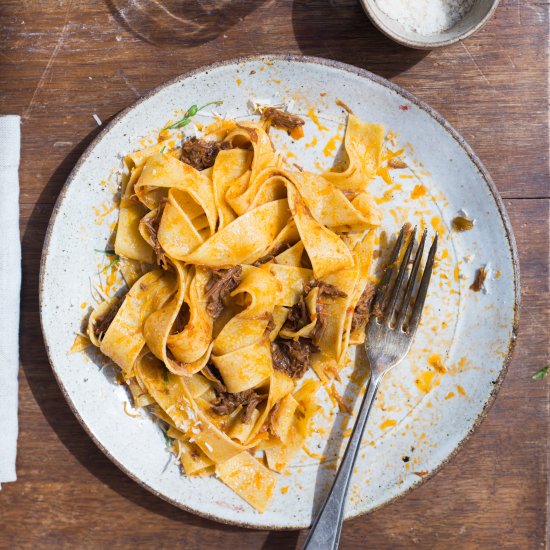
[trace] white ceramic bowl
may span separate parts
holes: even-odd
[[[360,0],[362,6],[373,23],[380,31],[393,40],[403,45],[417,49],[432,49],[449,45],[472,35],[483,27],[493,14],[500,0],[475,0],[470,10],[451,28],[441,32],[428,35],[424,35],[407,30],[397,21],[391,18],[382,11],[375,0]]]

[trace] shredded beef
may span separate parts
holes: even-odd
[[[477,269],[474,281],[470,286],[470,289],[478,293],[483,287],[487,276],[487,272],[486,267],[483,266]]]
[[[348,296],[344,292],[339,290],[336,286],[319,280],[315,280],[305,284],[302,295],[297,303],[293,305],[285,322],[284,328],[295,332],[307,325],[311,320],[310,315],[305,300],[310,291],[315,287],[319,287],[319,298],[329,297],[334,298]],[[318,299],[316,310],[317,321],[311,335],[313,342],[318,343],[324,330],[326,323],[326,314],[322,303]]]
[[[181,160],[198,170],[203,170],[214,165],[215,160],[220,150],[226,149],[230,148],[230,144],[224,141],[220,142],[202,140],[195,137],[191,137],[183,142],[182,145]]]
[[[273,422],[276,416],[281,404],[281,401],[277,401],[277,402],[273,407],[269,413],[269,416],[267,421],[265,424],[270,432],[274,435],[276,435],[275,432],[275,428]]]
[[[205,288],[205,295],[207,300],[207,304],[206,308],[208,312],[213,318],[217,318],[221,313],[224,307],[223,300],[241,283],[242,267],[238,265],[228,269],[214,270]]]
[[[304,294],[308,294],[313,288],[318,287],[319,289],[319,297],[343,298],[348,297],[346,293],[340,290],[334,285],[319,280],[315,280],[312,282],[304,285]]]
[[[370,307],[375,291],[375,285],[368,283],[363,292],[356,306],[352,317],[351,330],[354,330],[358,328],[363,327],[367,324],[370,314]]]
[[[316,312],[316,322],[311,333],[311,338],[314,343],[317,344],[320,342],[321,338],[326,326],[326,312],[324,307],[322,303],[317,303]]]
[[[255,261],[252,265],[258,267],[272,260],[277,256],[292,246],[291,243],[285,242],[279,244],[275,247],[266,255]]]
[[[317,344],[320,341],[326,325],[326,314],[325,307],[321,299],[328,297],[331,298],[343,298],[348,297],[346,293],[340,290],[334,285],[317,280],[312,283],[319,288],[319,299],[317,303],[316,310],[317,317],[315,326],[311,334],[312,341]]]
[[[304,297],[303,293],[298,302],[291,307],[289,314],[285,322],[284,327],[285,329],[290,330],[294,332],[299,330],[305,326],[310,322],[310,318],[307,306]]]
[[[271,348],[273,367],[288,374],[292,378],[301,378],[310,366],[310,359],[313,352],[319,351],[319,348],[312,343],[312,341],[306,338],[300,338],[297,340],[289,340],[278,338],[272,344]]]
[[[305,122],[301,117],[273,107],[266,107],[262,112],[262,119],[269,121],[270,124],[277,128],[290,131],[305,124]]]
[[[217,392],[217,396],[211,408],[212,412],[220,416],[228,415],[232,413],[240,406],[245,410],[243,421],[246,425],[249,422],[255,409],[267,397],[257,393],[252,389],[237,393],[231,393],[226,391],[222,392]]]
[[[269,337],[270,333],[272,332],[276,325],[272,314],[268,312],[267,316],[268,322],[264,331],[264,335],[265,337]]]
[[[100,341],[102,340],[109,327],[116,316],[123,302],[122,298],[105,314],[101,317],[96,319],[93,328],[94,333],[97,339]]]
[[[160,202],[154,217],[146,218],[143,223],[147,230],[151,239],[156,257],[157,264],[167,270],[169,265],[164,252],[158,240],[158,231],[163,213],[167,200],[163,198]]]

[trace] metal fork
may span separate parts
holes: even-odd
[[[411,299],[417,282],[427,235],[425,230],[417,249],[413,265],[408,276],[408,266],[416,239],[416,227],[412,232],[407,244],[407,228],[403,226],[398,237],[381,282],[378,286],[373,302],[370,318],[366,328],[365,352],[371,369],[370,378],[350,439],[332,486],[321,509],[315,519],[302,550],[336,550],[339,543],[346,497],[355,462],[370,411],[383,377],[407,355],[420,321],[433,268],[437,245],[438,235],[436,234],[429,251],[415,299]],[[394,274],[404,243],[406,245],[395,281]]]

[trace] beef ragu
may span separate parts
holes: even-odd
[[[311,321],[309,312],[306,304],[305,299],[312,289],[318,287],[319,289],[319,295],[316,308],[316,316],[317,320],[311,336],[314,343],[319,341],[325,327],[326,315],[322,302],[322,298],[344,298],[348,295],[340,290],[334,285],[318,280],[314,280],[305,284],[300,299],[290,310],[289,314],[285,323],[284,328],[295,332],[306,326]]]
[[[286,320],[284,324],[284,328],[291,331],[295,332],[299,330],[305,326],[310,322],[310,317],[308,309],[305,300],[305,296],[306,295],[302,294],[298,302],[291,307],[288,315]]]
[[[305,121],[300,117],[274,107],[267,107],[262,110],[262,120],[267,120],[273,127],[289,131],[295,130],[295,129],[304,125]]]
[[[487,275],[486,267],[482,266],[482,267],[478,268],[476,272],[474,282],[470,285],[470,289],[476,292],[482,291]]]
[[[368,283],[363,292],[356,306],[352,317],[351,330],[354,330],[361,327],[365,327],[370,316],[370,308],[375,291],[375,285]]]
[[[111,309],[102,316],[97,318],[95,321],[93,328],[94,333],[99,342],[102,340],[109,327],[116,316],[123,302],[123,299],[119,299],[111,308]]]
[[[180,160],[200,171],[212,167],[219,152],[222,150],[231,148],[231,143],[224,141],[220,142],[203,140],[195,137],[190,137],[182,143],[182,148]]]
[[[163,249],[158,240],[158,232],[162,216],[166,204],[168,199],[161,199],[157,208],[155,216],[143,219],[143,224],[147,230],[152,243],[152,245],[156,258],[156,263],[164,269],[168,269],[169,265]]]
[[[290,340],[281,338],[277,338],[271,345],[272,360],[274,368],[286,373],[292,378],[301,378],[310,367],[311,354],[320,350],[309,338],[300,338],[297,340]]]
[[[265,338],[269,338],[271,332],[272,332],[276,325],[272,314],[268,312],[267,317],[268,322],[265,329],[264,330],[264,336]]]
[[[274,247],[269,253],[255,261],[252,265],[258,267],[273,260],[277,256],[292,246],[292,244],[288,242],[283,242]]]
[[[326,297],[337,298],[343,298],[347,297],[347,294],[339,289],[334,285],[318,280],[314,280],[310,285],[310,290],[316,287],[320,288],[319,289],[319,297],[322,298]]]
[[[242,266],[238,265],[229,269],[213,270],[210,278],[205,288],[205,296],[207,300],[206,310],[213,318],[217,318],[222,312],[224,305],[223,300],[241,283],[242,270]]]
[[[248,424],[256,407],[266,398],[266,395],[259,394],[255,390],[251,389],[236,393],[232,393],[228,392],[221,379],[219,372],[212,363],[208,363],[203,369],[203,373],[213,384],[213,388],[216,394],[216,398],[211,407],[211,411],[215,414],[221,416],[231,415],[240,405],[244,411],[243,423]]]
[[[256,393],[253,389],[249,389],[242,392],[236,393],[223,392],[218,394],[211,407],[212,412],[220,416],[228,415],[232,413],[241,405],[244,411],[243,423],[247,424],[250,422],[253,412],[257,407],[267,396]]]

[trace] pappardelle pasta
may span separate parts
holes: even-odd
[[[285,168],[269,137],[270,125],[285,129],[294,136],[303,131],[301,118],[270,108],[258,122],[218,120],[203,130],[201,139],[187,138],[177,148],[164,139],[125,158],[130,174],[123,187],[114,245],[116,254],[125,259],[121,270],[130,290],[122,297],[103,301],[90,316],[88,330],[91,341],[120,368],[137,407],[146,407],[165,423],[167,437],[187,476],[214,474],[258,511],[266,510],[276,483],[276,472],[282,472],[308,436],[311,421],[318,409],[316,392],[335,378],[347,359],[348,346],[362,343],[373,286],[370,277],[374,238],[373,231],[381,221],[367,187],[378,171],[385,129],[379,124],[366,123],[349,113],[340,161],[323,174]]]

